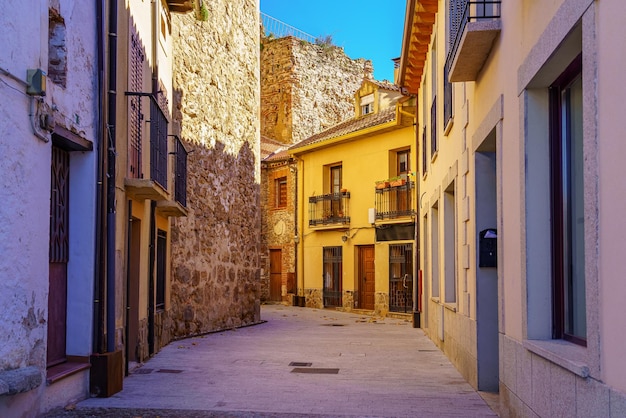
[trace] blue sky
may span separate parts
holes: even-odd
[[[400,56],[401,50],[406,0],[260,0],[260,11],[315,37],[331,35],[335,45],[343,47],[347,55],[352,59],[363,58],[372,60],[374,67],[374,77],[378,80],[386,79],[393,82],[393,64],[392,59]]]

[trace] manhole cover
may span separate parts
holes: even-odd
[[[309,362],[292,362],[288,365],[291,367],[309,367],[313,364]]]
[[[322,326],[338,327],[342,327],[346,325],[345,324],[331,323],[329,324],[322,324]]]
[[[132,371],[132,374],[149,374],[155,369],[145,368],[140,368]]]
[[[291,373],[297,373],[318,374],[338,374],[339,370],[338,368],[296,368],[292,369]]]
[[[174,374],[178,373],[182,373],[182,370],[172,369],[160,369],[156,372],[161,373],[170,373]]]

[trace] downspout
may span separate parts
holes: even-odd
[[[298,243],[300,239],[298,234],[299,230],[298,225],[298,170],[297,163],[296,162],[294,173],[295,180],[294,182],[295,186],[294,197],[294,230],[294,264],[296,279],[295,284],[294,295],[297,296],[299,287],[298,284],[297,274],[298,268]],[[293,162],[293,158],[290,158],[290,164],[294,163]]]
[[[105,198],[103,184],[106,169],[105,150],[106,129],[104,104],[106,79],[105,72],[104,18],[105,13],[104,0],[96,1],[97,31],[98,65],[98,97],[97,112],[100,130],[97,147],[97,164],[96,203],[95,259],[94,286],[92,341],[92,352],[104,353],[103,340],[104,328],[103,324],[104,312],[104,306],[102,302],[104,298],[103,290],[105,285],[105,268],[104,264],[105,257],[103,241],[106,245],[105,231],[106,223],[104,216],[104,204]]]
[[[107,177],[107,250],[106,254],[107,260],[106,295],[106,316],[107,352],[115,352],[115,320],[116,270],[115,259],[116,239],[116,119],[117,43],[117,17],[118,9],[116,0],[111,0],[109,14],[109,65],[108,108],[106,132],[108,140]]]

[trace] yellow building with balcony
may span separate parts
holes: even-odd
[[[369,310],[384,316],[390,311],[410,313],[414,310],[414,271],[416,198],[414,173],[415,159],[414,103],[392,84],[366,79],[355,94],[355,117],[310,137],[291,147],[290,151],[298,164],[297,207],[300,236],[294,237],[297,244],[297,287],[300,298],[304,296],[306,307]]]

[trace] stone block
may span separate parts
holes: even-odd
[[[530,403],[532,398],[532,360],[533,354],[524,348],[522,344],[516,344],[516,394],[523,402]]]
[[[0,374],[0,395],[13,395],[30,391],[40,386],[43,380],[41,371],[36,366],[30,366],[11,370],[1,371]]]
[[[532,358],[532,379],[531,400],[530,405],[535,412],[542,416],[549,416],[551,403],[551,388],[550,381],[551,363],[539,356],[533,355]]]
[[[610,417],[626,417],[626,393],[615,391],[617,390],[609,389],[609,398],[610,406],[609,404],[610,412]]]
[[[575,390],[576,402],[576,410],[577,416],[584,417],[609,417],[609,407],[610,403],[609,388],[605,385],[591,378],[583,378],[576,376],[575,379],[576,392]]]
[[[576,387],[575,375],[567,370],[553,364],[550,375],[551,397],[551,417],[562,417],[564,418],[576,416]]]

